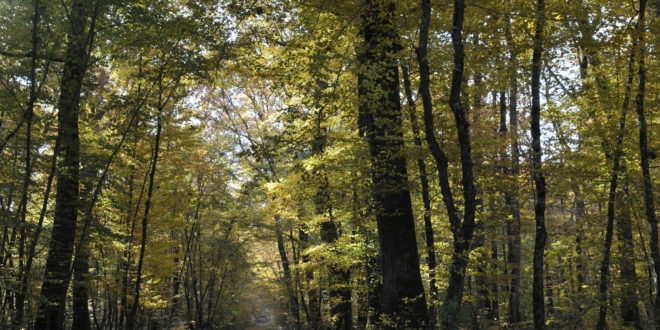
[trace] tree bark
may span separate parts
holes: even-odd
[[[360,115],[358,124],[362,132],[367,134],[371,157],[371,173],[373,185],[373,194],[380,247],[381,266],[383,277],[383,312],[392,322],[385,325],[389,327],[422,327],[428,325],[428,318],[424,291],[420,274],[413,213],[407,178],[406,159],[402,156],[403,136],[399,90],[398,63],[396,55],[400,47],[395,26],[395,6],[393,0],[364,0],[365,8],[362,14],[361,34],[364,38],[364,44],[358,55],[361,75],[358,80],[359,109]]]
[[[635,263],[635,255],[632,230],[632,220],[629,207],[626,204],[625,198],[628,194],[628,187],[627,180],[623,178],[623,189],[619,189],[619,193],[617,194],[618,212],[616,223],[620,259],[619,263],[621,271],[621,315],[624,326],[628,327],[641,328],[639,313],[637,294],[637,279]],[[622,166],[620,172],[623,177],[625,175],[626,168]]]
[[[42,329],[62,329],[64,325],[64,315],[66,294],[70,279],[69,267],[71,262],[75,237],[77,214],[79,206],[79,159],[80,151],[78,131],[78,122],[82,82],[87,68],[88,58],[88,50],[91,46],[93,30],[93,22],[87,30],[88,20],[92,15],[90,1],[74,0],[69,15],[71,28],[67,36],[67,47],[60,89],[60,96],[58,102],[58,138],[61,144],[56,153],[58,161],[56,197],[56,204],[53,225],[41,294],[42,299],[35,327]]]
[[[608,197],[607,222],[605,237],[605,242],[600,270],[599,295],[599,316],[597,325],[597,329],[605,329],[607,326],[606,318],[607,312],[607,294],[609,282],[609,273],[611,249],[613,235],[616,210],[617,189],[621,158],[623,154],[622,146],[625,133],[626,119],[629,106],[631,90],[634,77],[634,63],[636,51],[636,43],[634,40],[630,52],[630,57],[628,65],[628,77],[625,89],[621,115],[619,120],[616,138],[612,152],[612,171],[610,175],[610,185]],[[606,154],[610,152],[606,149]]]
[[[21,203],[21,241],[19,245],[19,258],[21,265],[21,285],[16,296],[16,315],[13,321],[13,327],[19,327],[23,320],[25,298],[27,291],[27,275],[29,275],[28,265],[23,266],[25,242],[26,242],[26,218],[29,189],[31,179],[32,167],[31,157],[32,155],[32,122],[37,95],[36,76],[37,65],[36,60],[37,49],[39,42],[38,33],[38,29],[40,18],[40,5],[39,0],[35,0],[32,24],[32,35],[31,39],[32,43],[30,67],[29,79],[30,85],[28,102],[25,113],[26,129],[25,167],[24,182]]]
[[[283,269],[283,278],[287,292],[289,303],[290,311],[293,317],[294,325],[296,329],[300,329],[300,316],[299,311],[298,302],[295,291],[293,287],[293,283],[290,269],[290,265],[289,260],[286,254],[286,251],[282,234],[278,229],[277,236],[277,245],[281,260]]]
[[[154,155],[149,176],[149,182],[145,204],[145,210],[142,219],[142,228],[141,243],[137,267],[135,287],[134,297],[129,314],[128,314],[126,327],[130,330],[134,329],[136,327],[136,323],[135,319],[138,307],[141,285],[143,264],[147,241],[147,234],[148,218],[152,200],[154,181],[159,153],[162,125],[161,121],[162,111],[162,103],[159,96],[157,119],[157,126],[154,149]],[[160,95],[162,95],[162,90],[160,90]]]
[[[646,74],[645,61],[644,25],[647,0],[639,0],[639,13],[637,25],[639,51],[638,89],[636,99],[636,110],[638,117],[639,137],[640,159],[640,166],[642,171],[643,181],[643,192],[646,218],[650,228],[650,235],[649,240],[651,257],[654,270],[655,295],[654,312],[656,326],[660,325],[660,290],[658,287],[658,277],[660,273],[660,251],[658,245],[658,228],[655,213],[652,182],[650,174],[649,163],[649,154],[647,127],[644,105],[645,99]]]
[[[435,135],[430,88],[430,75],[427,54],[428,35],[431,9],[429,0],[422,0],[421,4],[422,12],[422,20],[420,26],[420,39],[417,50],[417,56],[420,68],[420,92],[423,102],[426,139],[437,166],[443,201],[447,209],[451,230],[454,237],[454,247],[452,255],[452,264],[450,268],[450,277],[445,300],[442,321],[445,328],[457,328],[463,294],[463,288],[465,280],[465,273],[469,257],[470,245],[472,241],[475,227],[476,199],[476,191],[474,186],[473,169],[469,131],[469,125],[465,111],[461,101],[461,85],[463,81],[464,61],[464,52],[462,32],[465,3],[461,0],[455,0],[451,35],[454,52],[454,68],[452,77],[449,104],[456,122],[461,157],[462,173],[461,183],[463,187],[464,213],[462,223],[455,205],[449,181],[448,166],[448,158],[437,142]]]
[[[430,302],[429,311],[429,318],[431,322],[430,326],[435,326],[437,319],[436,311],[437,309],[438,289],[436,283],[436,269],[437,265],[434,238],[434,232],[431,220],[431,200],[429,190],[429,182],[424,157],[418,157],[417,162],[419,172],[422,194],[423,208],[423,217],[425,233],[427,259],[427,265],[429,269],[429,298]],[[415,146],[421,150],[422,146],[422,142],[415,112],[415,104],[412,95],[411,86],[408,69],[405,65],[401,66],[403,77],[405,93],[409,107],[409,114]]]
[[[545,329],[544,280],[544,253],[547,237],[545,225],[546,191],[545,177],[542,168],[542,156],[540,114],[540,79],[543,48],[543,37],[545,22],[545,7],[544,0],[537,0],[537,16],[535,26],[534,45],[532,61],[532,75],[531,82],[532,96],[531,119],[532,153],[531,157],[532,169],[532,175],[535,186],[536,195],[535,206],[535,238],[533,264],[533,305],[534,329]]]
[[[520,281],[521,259],[521,240],[520,229],[521,225],[519,205],[516,186],[505,195],[505,202],[509,208],[509,211],[512,217],[506,224],[508,240],[507,244],[509,252],[507,258],[511,274],[509,293],[508,320],[513,326],[521,321],[520,306]],[[510,79],[509,100],[509,127],[511,142],[511,173],[514,178],[519,174],[520,152],[518,142],[518,121],[517,100],[518,88],[517,73],[518,69],[517,52],[513,43],[513,39],[511,31],[511,20],[508,13],[506,14],[507,24],[505,30],[505,36],[510,55],[509,60]],[[509,11],[511,10],[509,1]]]
[[[347,330],[352,329],[352,320],[350,278],[350,271],[342,269],[331,260],[328,260],[328,267],[330,291],[330,315],[334,328]],[[328,244],[333,249],[339,237],[337,225],[333,218],[329,190],[329,185],[327,177],[324,172],[323,165],[314,172],[315,180],[319,183],[314,199],[316,207],[316,214],[324,217],[325,221],[321,222],[320,235],[322,242]],[[319,157],[323,155],[327,142],[327,135],[326,130],[322,125],[324,114],[320,108],[316,114],[316,126],[314,129],[314,136],[311,147],[312,155]]]

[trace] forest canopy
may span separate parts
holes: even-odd
[[[660,1],[656,0],[484,0],[4,0],[0,6],[0,329],[261,329],[660,328],[660,255],[658,232],[660,193]]]

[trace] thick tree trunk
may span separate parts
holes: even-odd
[[[532,167],[532,174],[536,192],[535,209],[535,238],[533,264],[533,305],[534,325],[535,329],[545,329],[544,278],[544,253],[547,237],[545,225],[546,191],[545,177],[542,168],[542,156],[540,114],[540,79],[543,48],[543,37],[545,21],[545,7],[544,0],[537,0],[537,16],[535,26],[534,47],[532,61],[532,77],[531,82],[532,96],[531,119],[532,153],[531,157]]]
[[[383,310],[382,295],[383,291],[382,282],[382,275],[377,248],[371,248],[373,239],[367,238],[365,243],[369,247],[366,258],[365,262],[365,266],[367,290],[367,301],[368,317],[367,324],[375,328],[380,328],[381,324],[381,318],[383,314]]]
[[[364,73],[358,80],[360,117],[359,124],[362,132],[366,132],[370,149],[372,169],[373,195],[380,247],[381,266],[383,277],[383,313],[394,322],[393,327],[422,327],[428,325],[428,318],[424,291],[420,274],[419,263],[411,201],[407,178],[406,159],[402,156],[403,142],[403,132],[399,91],[398,63],[396,55],[400,47],[395,26],[395,8],[393,0],[366,0],[362,18],[361,33],[364,38],[364,45],[359,54],[360,70]]]
[[[437,265],[434,238],[434,232],[431,220],[431,202],[428,177],[424,157],[418,157],[417,162],[422,192],[423,210],[427,258],[427,265],[429,269],[429,298],[430,302],[429,311],[429,318],[431,322],[431,326],[435,326],[437,319],[436,313],[437,309],[438,289],[436,283],[436,269]],[[415,104],[412,96],[411,85],[407,66],[401,65],[403,77],[405,93],[409,107],[409,113],[415,146],[421,150],[422,146],[422,142],[415,112]]]
[[[73,308],[72,306],[73,318],[72,329],[81,330],[87,330],[91,329],[91,325],[89,315],[88,298],[89,300],[89,258],[90,252],[89,239],[84,239],[79,247],[81,249],[76,252],[76,257],[74,261],[73,295]]]
[[[87,68],[89,43],[92,39],[93,23],[87,32],[87,22],[92,10],[89,1],[75,0],[72,4],[69,17],[71,29],[68,33],[67,47],[60,88],[60,97],[58,103],[58,138],[61,146],[57,149],[58,166],[57,173],[56,204],[53,225],[41,294],[42,299],[36,324],[38,329],[62,329],[64,325],[64,314],[66,294],[69,285],[70,275],[69,271],[75,238],[77,215],[79,204],[79,158],[80,152],[78,130],[78,120],[82,82]]]

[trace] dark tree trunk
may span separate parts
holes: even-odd
[[[545,329],[544,278],[544,253],[547,237],[545,225],[546,191],[545,177],[542,168],[542,156],[540,114],[540,80],[543,49],[543,37],[545,21],[545,7],[544,0],[537,0],[537,16],[535,26],[534,47],[532,61],[532,77],[531,82],[532,96],[531,119],[532,155],[531,154],[532,174],[536,192],[535,205],[535,238],[533,264],[533,305],[534,325],[535,329]]]
[[[318,329],[321,319],[321,314],[318,290],[315,288],[308,288],[306,292],[308,305],[306,308],[307,314],[308,328],[313,329]],[[307,248],[309,244],[309,237],[307,233],[308,228],[304,225],[301,225],[299,232],[299,237],[301,248],[303,250]],[[309,270],[304,273],[309,283],[313,280],[313,271]],[[309,263],[309,255],[303,254],[302,259],[302,263]]]
[[[282,264],[283,270],[283,278],[287,292],[289,303],[290,311],[292,315],[294,324],[290,324],[297,329],[300,329],[300,318],[298,300],[293,286],[293,282],[290,269],[290,263],[286,253],[283,237],[280,231],[278,229],[277,236],[277,244]]]
[[[638,89],[636,99],[636,109],[638,117],[640,155],[640,165],[643,177],[643,192],[646,218],[650,228],[649,238],[650,252],[655,274],[654,284],[656,283],[656,291],[654,307],[655,319],[656,328],[660,323],[660,290],[657,285],[660,272],[660,253],[658,245],[658,230],[657,221],[655,213],[652,182],[650,174],[649,163],[649,153],[647,127],[644,105],[645,99],[646,72],[645,63],[645,46],[644,39],[646,0],[639,0],[639,15],[637,25],[639,51]]]
[[[350,271],[341,269],[337,265],[329,264],[330,282],[330,293],[331,303],[330,314],[333,319],[333,324],[335,329],[341,329],[348,330],[353,328],[352,323],[351,289],[350,286]],[[338,237],[336,224],[332,220],[321,223],[321,238],[323,242],[330,243],[336,243]]]
[[[87,32],[87,22],[93,11],[89,1],[76,0],[72,3],[69,17],[71,29],[68,33],[66,54],[62,75],[58,105],[58,137],[60,145],[57,151],[58,165],[57,172],[56,204],[53,225],[41,294],[42,301],[36,323],[36,329],[62,329],[64,325],[65,300],[70,278],[69,268],[71,263],[79,202],[79,159],[80,151],[78,131],[78,120],[80,105],[80,96],[83,78],[87,68],[89,44],[92,40],[91,36],[94,32],[93,22]]]
[[[423,157],[418,157],[417,162],[422,192],[422,198],[424,210],[423,216],[425,232],[427,259],[427,265],[429,269],[429,293],[430,297],[429,318],[431,322],[431,326],[435,326],[437,319],[436,312],[437,308],[438,290],[436,283],[436,270],[437,264],[434,243],[434,232],[431,220],[431,202],[429,190],[429,184],[426,165]],[[421,150],[422,146],[422,142],[415,112],[415,104],[412,96],[411,85],[407,66],[401,66],[403,76],[405,93],[408,101],[411,123],[415,146]]]
[[[37,82],[36,75],[37,65],[36,61],[38,42],[39,44],[38,32],[40,9],[40,5],[39,0],[35,0],[32,24],[32,44],[30,66],[29,81],[30,85],[29,92],[29,98],[24,117],[26,122],[26,133],[25,166],[24,183],[21,204],[21,241],[19,247],[19,257],[21,264],[21,284],[19,291],[16,295],[16,315],[13,321],[14,327],[18,327],[22,323],[24,314],[24,306],[27,289],[29,271],[27,264],[23,267],[24,254],[24,250],[26,239],[26,233],[25,229],[28,197],[31,178],[32,162],[31,163],[32,149],[32,122],[34,110],[34,106],[37,96]]]
[[[157,119],[157,125],[154,149],[153,158],[149,175],[149,181],[145,204],[144,214],[142,218],[142,230],[140,250],[138,260],[135,282],[135,288],[133,300],[130,311],[127,316],[127,321],[126,325],[127,329],[134,329],[136,326],[136,315],[139,303],[142,275],[142,271],[147,241],[148,218],[152,200],[156,169],[159,153],[162,125],[161,119],[162,113],[162,108],[163,104],[160,98],[162,95],[162,90],[161,88],[159,96]]]
[[[465,4],[463,0],[455,0],[451,35],[454,52],[454,68],[452,78],[449,104],[455,118],[461,154],[462,176],[461,182],[463,187],[464,213],[462,225],[454,229],[454,249],[452,257],[452,264],[450,270],[450,277],[445,304],[447,305],[445,327],[454,328],[458,326],[455,318],[460,315],[460,306],[462,301],[465,272],[469,258],[470,244],[472,240],[475,223],[476,202],[475,198],[476,194],[474,183],[469,127],[465,111],[461,103],[461,85],[463,80],[464,62],[464,53],[462,32]]]
[[[629,207],[626,204],[625,198],[628,194],[627,180],[624,178],[623,187],[625,194],[620,189],[617,195],[618,213],[616,223],[617,228],[618,246],[620,257],[619,263],[621,271],[621,316],[623,321],[623,325],[627,327],[641,328],[639,313],[637,294],[637,279],[635,263],[635,255],[632,230],[632,220]],[[622,166],[620,172],[624,177],[626,168]]]
[[[611,250],[616,210],[617,189],[621,158],[623,155],[622,145],[625,134],[626,118],[629,105],[634,73],[634,63],[636,51],[636,42],[633,41],[631,48],[628,66],[628,78],[626,84],[622,110],[618,125],[618,130],[613,150],[612,151],[606,150],[606,154],[612,154],[612,171],[610,175],[610,185],[608,197],[607,221],[605,237],[605,242],[600,270],[599,297],[599,316],[597,325],[597,329],[605,329],[607,326],[606,320],[607,310],[607,294],[609,283],[609,273]]]
[[[84,239],[81,246],[79,245],[80,250],[76,252],[76,256],[73,267],[74,272],[73,287],[73,308],[72,306],[73,318],[72,329],[81,330],[87,330],[91,329],[91,325],[89,315],[88,298],[89,300],[89,260],[90,250],[89,239]]]
[[[491,264],[492,262],[491,270],[494,275],[490,280],[490,287],[489,304],[488,302],[489,310],[489,319],[493,321],[499,320],[499,284],[497,279],[498,269],[498,250],[496,241],[492,239],[491,244]]]
[[[368,251],[365,263],[366,271],[367,295],[368,323],[375,328],[380,328],[383,311],[382,294],[383,290],[382,283],[382,270],[381,272],[377,246],[373,247],[372,239],[367,238],[366,243]]]
[[[383,313],[394,321],[394,327],[422,327],[428,325],[428,318],[424,291],[419,268],[419,263],[411,201],[407,178],[406,159],[401,155],[403,147],[403,132],[399,91],[398,65],[396,55],[400,47],[397,42],[398,37],[395,27],[395,8],[393,0],[366,0],[362,18],[361,33],[364,38],[364,45],[359,54],[360,70],[363,74],[358,79],[360,117],[359,124],[361,131],[367,135],[371,154],[371,173],[373,185],[373,195],[380,247],[381,266],[383,277]]]
[[[507,258],[511,275],[511,281],[509,287],[509,297],[508,320],[513,326],[521,321],[520,306],[520,277],[521,257],[520,212],[516,186],[505,194],[505,195],[505,201],[512,217],[506,224],[508,240],[507,244],[509,252]],[[507,13],[507,24],[505,30],[505,35],[510,55],[509,63],[510,77],[509,104],[509,128],[511,140],[511,173],[515,178],[519,173],[519,164],[520,152],[518,143],[517,100],[518,89],[517,74],[518,68],[517,53],[513,44],[513,38],[511,32],[511,19]]]
[[[452,255],[452,263],[450,267],[450,276],[443,313],[443,323],[445,328],[456,328],[463,296],[463,289],[470,248],[475,228],[476,192],[474,185],[472,157],[467,117],[461,101],[461,85],[463,81],[464,59],[464,52],[462,32],[465,3],[461,0],[455,0],[451,35],[454,52],[454,67],[452,78],[449,104],[455,118],[461,154],[463,196],[464,202],[464,214],[462,223],[455,204],[449,182],[448,165],[448,158],[437,142],[435,135],[430,87],[430,74],[427,56],[428,33],[429,29],[431,8],[429,0],[421,0],[422,20],[420,26],[420,39],[417,50],[417,54],[420,70],[420,92],[423,102],[426,139],[437,166],[439,174],[440,187],[450,222],[451,231],[454,237],[454,247]]]
[[[330,314],[334,328],[347,330],[352,329],[352,320],[350,278],[350,271],[342,269],[330,259],[328,267],[330,290]],[[323,165],[315,174],[319,183],[315,197],[316,213],[327,219],[321,223],[320,236],[322,241],[334,247],[339,237],[338,233],[338,229],[332,215],[331,203],[328,190],[329,188],[328,180],[324,172]],[[327,142],[326,129],[322,127],[323,113],[320,109],[317,115],[314,140],[312,142],[312,154],[316,156],[321,156],[325,149]]]

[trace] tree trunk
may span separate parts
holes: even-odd
[[[507,258],[511,275],[511,279],[509,292],[508,322],[514,325],[521,321],[520,306],[520,279],[521,257],[521,240],[520,229],[521,225],[519,204],[517,194],[517,188],[514,186],[505,196],[505,201],[512,217],[506,224],[508,240],[507,244],[509,252]],[[508,13],[506,16],[507,22],[505,30],[505,36],[510,55],[509,63],[510,77],[509,102],[509,127],[511,142],[511,175],[516,178],[519,173],[520,152],[518,143],[517,100],[518,87],[517,76],[518,66],[517,57],[517,53],[513,44],[513,38],[511,32],[511,20]]]
[[[89,298],[89,260],[90,250],[89,239],[84,239],[79,247],[80,251],[76,251],[76,257],[74,261],[73,298],[73,308],[72,306],[73,318],[72,329],[81,330],[87,330],[91,329],[89,314],[88,300]]]
[[[330,290],[330,315],[334,328],[348,330],[352,328],[351,292],[350,287],[350,272],[339,268],[332,260],[328,260],[328,267]],[[321,168],[315,170],[316,181],[320,183],[314,196],[314,200],[316,207],[316,214],[324,217],[325,220],[321,223],[320,235],[322,242],[330,245],[333,249],[339,237],[337,226],[332,215],[330,196],[328,191],[329,184],[322,165]],[[325,149],[327,142],[326,129],[322,127],[323,117],[323,113],[320,109],[317,114],[314,140],[313,138],[311,149],[314,156],[321,156]]]
[[[636,43],[634,40],[631,48],[628,66],[628,77],[626,85],[621,115],[619,121],[618,130],[613,150],[612,169],[610,177],[610,185],[608,197],[608,201],[607,220],[603,258],[600,269],[599,300],[599,316],[597,329],[605,329],[607,325],[606,321],[607,309],[607,294],[609,282],[609,272],[611,249],[614,227],[616,199],[621,157],[623,156],[622,144],[624,139],[627,113],[629,105],[634,73],[634,63],[636,51]],[[606,154],[611,153],[607,149]]]
[[[652,182],[650,174],[649,163],[649,154],[646,117],[644,108],[646,77],[645,59],[644,26],[646,6],[647,0],[639,0],[639,15],[637,25],[639,51],[638,89],[636,99],[636,109],[638,117],[640,155],[640,165],[643,177],[643,192],[646,218],[650,228],[649,239],[651,257],[654,269],[654,280],[656,292],[654,306],[655,320],[656,328],[660,323],[660,290],[657,285],[660,272],[660,253],[658,245],[658,228],[655,213]]]
[[[290,268],[289,260],[286,254],[286,251],[282,234],[278,230],[277,235],[277,244],[282,264],[283,270],[283,279],[285,283],[289,300],[290,310],[293,317],[293,322],[295,322],[295,328],[300,330],[300,317],[297,297],[293,287],[293,285]]]
[[[422,192],[422,198],[424,210],[423,216],[424,222],[426,246],[427,258],[427,265],[429,269],[429,301],[430,299],[429,313],[430,325],[435,326],[437,319],[436,313],[437,305],[438,289],[436,283],[436,269],[437,265],[434,241],[434,232],[431,220],[431,202],[429,190],[429,184],[424,157],[418,157],[417,162]],[[409,107],[410,117],[415,146],[421,150],[422,146],[422,142],[415,112],[415,106],[412,94],[408,68],[403,65],[401,65],[404,83],[404,87]]]
[[[397,33],[395,27],[395,8],[393,0],[366,0],[362,18],[361,33],[364,38],[364,46],[359,53],[360,70],[363,74],[358,78],[358,88],[360,119],[358,123],[363,133],[367,134],[371,156],[371,173],[373,185],[373,195],[380,247],[381,266],[383,277],[383,313],[394,322],[389,326],[418,328],[428,324],[428,320],[425,296],[420,274],[419,263],[411,201],[407,178],[406,160],[401,154],[403,146],[403,135],[399,89],[398,65],[396,55],[399,49]]]
[[[534,181],[536,194],[535,207],[535,238],[533,264],[533,305],[534,325],[535,329],[545,329],[544,278],[544,253],[547,237],[545,225],[546,191],[546,186],[545,177],[542,168],[542,153],[541,138],[540,115],[540,83],[541,65],[543,49],[543,33],[545,22],[545,7],[544,0],[537,0],[537,16],[535,26],[534,47],[532,61],[532,77],[531,82],[532,96],[531,119],[532,153],[531,157],[533,181]]]
[[[73,0],[69,16],[71,29],[68,33],[66,56],[63,68],[58,105],[58,138],[61,146],[57,149],[58,166],[57,173],[56,204],[53,225],[41,294],[42,301],[35,326],[40,329],[62,329],[64,325],[64,316],[66,293],[69,285],[70,275],[69,271],[75,238],[76,224],[79,202],[79,159],[80,151],[78,131],[78,121],[82,83],[87,68],[88,56],[88,49],[92,40],[91,36],[94,32],[94,18],[88,32],[86,30],[88,18],[92,15],[89,1]]]
[[[421,4],[422,12],[422,20],[420,26],[420,39],[417,50],[417,56],[420,68],[420,92],[423,102],[426,139],[437,166],[439,174],[440,187],[449,218],[451,230],[454,237],[454,247],[452,255],[452,264],[450,268],[450,276],[443,313],[443,323],[445,328],[456,328],[463,296],[463,288],[465,280],[465,273],[469,257],[470,246],[475,229],[476,191],[474,185],[472,157],[467,117],[461,101],[461,84],[463,83],[464,55],[462,32],[465,3],[461,0],[455,0],[451,35],[454,52],[454,67],[452,78],[449,104],[455,118],[461,154],[462,178],[461,183],[463,187],[464,213],[462,223],[455,205],[449,181],[448,168],[448,158],[437,142],[435,135],[430,87],[429,68],[427,54],[428,35],[431,9],[429,0],[422,0]]]
[[[135,319],[139,303],[139,298],[141,286],[143,264],[147,241],[147,233],[148,219],[152,198],[155,175],[159,153],[160,142],[162,127],[161,119],[162,113],[162,103],[159,96],[157,119],[157,126],[154,149],[153,159],[151,164],[151,168],[149,176],[149,182],[145,204],[145,210],[142,219],[142,228],[141,243],[137,267],[135,289],[133,300],[130,311],[128,314],[126,327],[130,330],[135,328],[136,324]],[[162,90],[160,90],[161,96],[162,94]]]
[[[306,308],[307,314],[308,328],[313,329],[318,329],[321,319],[321,313],[319,299],[318,290],[314,288],[309,288],[306,292],[308,305]],[[299,232],[299,237],[301,248],[303,250],[307,248],[309,244],[309,237],[306,231],[308,230],[305,225],[301,225]],[[313,271],[308,270],[304,273],[309,283],[313,280]],[[303,263],[309,263],[309,256],[303,253],[302,260]]]
[[[624,177],[623,187],[624,193],[620,188],[617,198],[618,208],[618,214],[616,222],[618,242],[618,248],[620,256],[619,264],[621,271],[621,316],[623,321],[623,325],[627,327],[641,328],[639,313],[637,294],[637,279],[635,263],[635,255],[632,230],[632,220],[629,207],[626,204],[625,198],[628,194],[627,180]],[[623,177],[626,170],[623,165],[620,171]]]
[[[37,96],[36,75],[37,65],[36,61],[38,42],[39,44],[38,32],[40,9],[40,5],[39,0],[35,0],[32,24],[32,43],[29,78],[30,85],[28,102],[25,113],[26,129],[25,169],[24,182],[21,204],[21,242],[19,248],[19,257],[21,264],[21,285],[16,296],[16,315],[13,321],[14,327],[18,327],[22,322],[24,314],[24,306],[27,289],[28,280],[27,275],[29,275],[28,265],[23,266],[24,254],[24,250],[26,239],[26,234],[25,230],[26,224],[27,205],[31,176],[32,164],[31,160],[32,152],[32,122],[34,111],[34,106]]]
[[[365,243],[367,246],[367,254],[365,262],[365,266],[367,290],[367,298],[368,320],[367,324],[372,326],[374,328],[380,328],[381,324],[381,318],[383,314],[383,310],[382,295],[383,291],[382,282],[382,275],[377,248],[372,248],[373,242],[371,238],[367,237]]]

